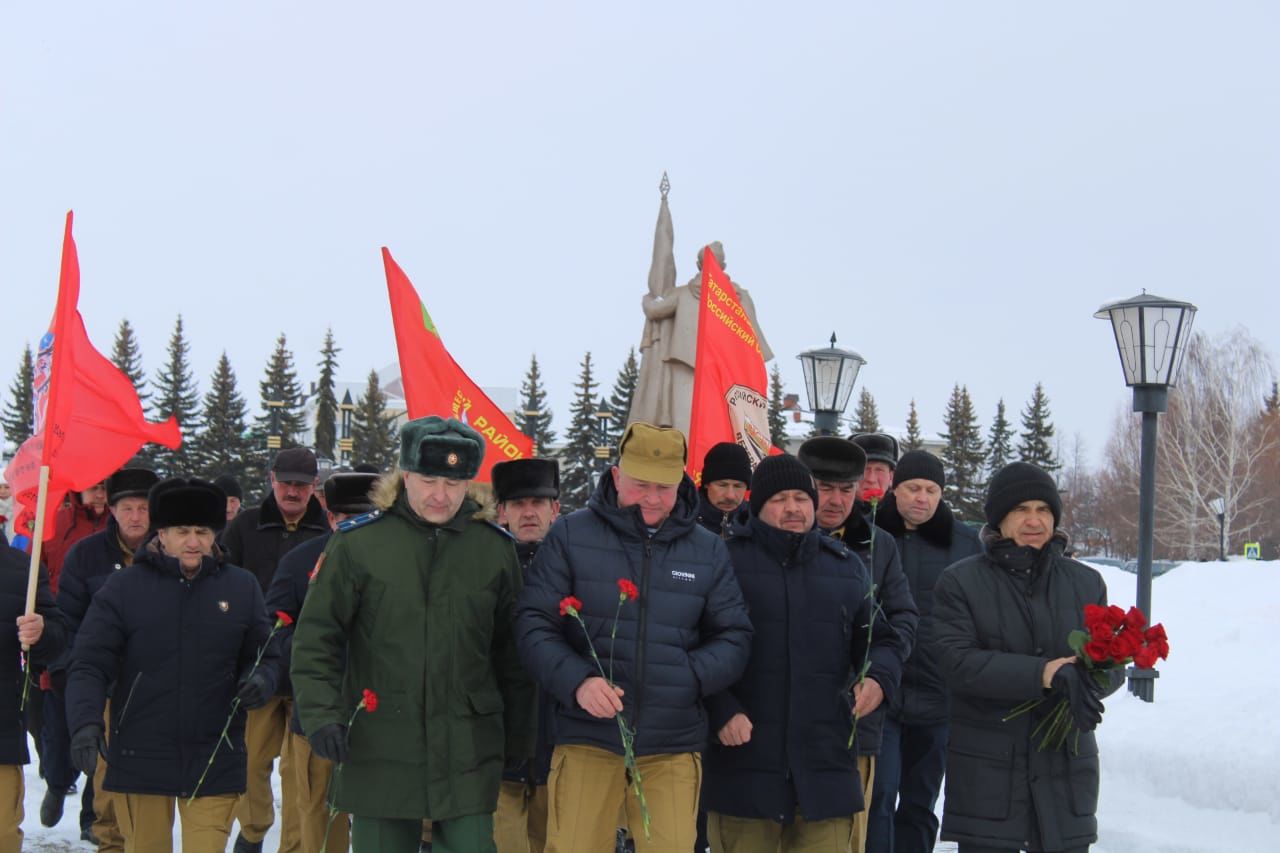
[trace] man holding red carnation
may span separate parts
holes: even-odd
[[[934,587],[932,640],[950,691],[951,709],[942,839],[958,841],[960,853],[983,853],[1000,850],[1084,852],[1097,838],[1099,759],[1094,730],[1103,715],[1102,696],[1119,688],[1124,673],[1112,669],[1104,689],[1073,653],[1068,634],[1083,625],[1086,604],[1105,608],[1107,592],[1101,576],[1093,569],[1064,556],[1067,538],[1058,528],[1062,506],[1054,479],[1037,466],[1018,461],[1001,469],[991,479],[984,508],[987,522],[981,533],[983,552],[948,567]],[[1047,747],[1042,732],[1065,713],[1073,734]]]
[[[557,701],[556,740],[549,780],[547,853],[610,850],[615,844],[616,818],[624,805],[637,851],[689,851],[694,847],[702,752],[709,733],[702,701],[735,683],[748,659],[751,628],[723,539],[697,524],[697,490],[685,472],[688,448],[680,431],[635,421],[619,442],[620,463],[601,479],[586,508],[558,520],[539,549],[519,605],[517,621],[521,655],[543,689]],[[628,752],[633,754],[643,780],[647,811],[631,783]],[[591,650],[610,663],[612,679],[603,676]],[[624,578],[637,586],[635,602],[617,583]],[[618,715],[634,734],[634,742],[625,743]]]
[[[399,469],[381,479],[371,495],[377,510],[338,525],[313,573],[293,638],[291,673],[300,720],[316,755],[343,767],[333,773],[333,806],[352,815],[351,843],[355,853],[417,853],[424,818],[430,818],[435,853],[494,853],[493,821],[504,764],[532,754],[534,690],[516,651],[512,614],[522,581],[512,540],[468,490],[483,461],[485,440],[460,420],[427,416],[402,426]],[[378,711],[352,719],[366,689],[376,692]]]

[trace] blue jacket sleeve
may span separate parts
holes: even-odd
[[[126,632],[119,599],[122,575],[118,574],[109,579],[94,597],[80,626],[70,664],[66,694],[66,710],[68,729],[72,734],[88,724],[102,725],[103,716],[108,690],[115,680],[126,643]]]
[[[701,643],[690,652],[690,660],[703,697],[721,693],[739,680],[748,663],[752,630],[744,599],[731,565],[728,550],[721,539],[714,538],[712,551],[713,581],[700,620]]]

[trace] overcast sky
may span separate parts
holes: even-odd
[[[1280,348],[1280,52],[1280,5],[1271,2],[967,3],[754,3],[536,4],[245,2],[211,3],[8,3],[0,14],[0,307],[5,322],[0,368],[5,394],[25,343],[36,343],[54,307],[63,214],[74,208],[83,279],[80,307],[93,340],[105,352],[123,316],[138,329],[149,374],[160,366],[176,314],[184,315],[201,392],[224,347],[251,402],[277,333],[286,331],[304,380],[311,380],[326,326],[335,330],[344,378],[356,381],[396,358],[379,247],[386,244],[415,283],[454,357],[481,385],[518,386],[536,351],[562,432],[581,356],[591,350],[607,387],[639,334],[661,172],[669,171],[679,281],[692,277],[698,246],[723,240],[731,276],[749,289],[789,391],[803,392],[797,352],[836,336],[868,360],[858,383],[874,393],[886,426],[901,427],[913,396],[927,431],[939,430],[952,383],[968,384],[985,430],[1001,396],[1015,414],[1043,380],[1060,434],[1080,433],[1096,457],[1128,395],[1107,323],[1091,318],[1101,303],[1147,291],[1198,304],[1197,329],[1221,334],[1243,324],[1275,354]]]

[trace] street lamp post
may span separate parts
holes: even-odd
[[[353,414],[356,407],[352,400],[350,390],[346,390],[342,401],[339,405],[341,434],[339,439],[340,461],[344,466],[351,463],[353,452],[353,443],[352,430]]]
[[[836,347],[836,335],[832,333],[829,347],[812,349],[799,354],[804,374],[805,386],[810,408],[814,413],[815,431],[821,435],[830,435],[838,432],[840,416],[846,408],[860,368],[868,362],[856,352]]]
[[[613,449],[609,441],[609,423],[614,413],[609,409],[605,397],[601,397],[594,415],[598,424],[598,432],[597,443],[594,449],[595,457],[598,462],[599,468],[596,474],[597,483],[599,477],[604,475],[608,470]]]
[[[1190,303],[1157,297],[1144,292],[1137,296],[1104,305],[1095,314],[1096,319],[1110,319],[1127,386],[1133,387],[1133,410],[1142,414],[1139,499],[1137,605],[1150,620],[1154,527],[1156,446],[1158,414],[1167,410],[1168,389],[1176,384],[1177,374],[1190,338],[1196,307]],[[1146,668],[1128,667],[1130,692],[1147,702],[1153,701],[1156,671]]]
[[[266,444],[268,450],[280,450],[282,445],[280,414],[285,404],[284,401],[273,398],[265,401],[265,405],[268,409],[269,415],[269,424],[270,432],[267,437]]]
[[[1212,512],[1216,515],[1219,522],[1219,561],[1226,561],[1225,550],[1225,514],[1226,504],[1224,498],[1218,497],[1209,501],[1208,504]]]

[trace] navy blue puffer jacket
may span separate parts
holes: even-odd
[[[674,510],[655,532],[649,532],[637,507],[619,508],[613,478],[604,476],[586,507],[557,521],[538,550],[519,601],[517,623],[520,651],[527,669],[557,702],[556,742],[591,745],[623,753],[616,720],[594,718],[576,704],[575,691],[584,680],[599,673],[590,656],[581,624],[558,611],[561,599],[571,594],[582,601],[582,618],[607,671],[612,653],[613,679],[624,690],[624,715],[637,731],[634,748],[639,755],[702,751],[707,741],[707,717],[701,700],[734,684],[746,665],[751,635],[750,622],[722,540],[696,524],[697,492],[688,476],[681,481]],[[618,579],[630,579],[640,590],[639,600],[621,606],[615,641],[609,640],[619,602]]]
[[[241,678],[247,676],[271,629],[258,580],[246,570],[207,556],[198,574],[188,581],[181,573],[177,559],[160,553],[153,542],[139,552],[133,565],[114,573],[96,594],[81,625],[72,654],[66,700],[68,726],[72,733],[89,724],[101,725],[107,686],[117,681],[111,705],[108,764],[104,787],[113,791],[186,797],[192,792],[218,742]],[[202,796],[245,791],[244,711],[238,711],[227,734],[231,745],[222,745],[199,792]],[[272,650],[267,649],[262,672],[274,672],[267,662]]]
[[[706,752],[703,800],[708,810],[738,817],[791,823],[798,809],[808,822],[848,816],[864,808],[854,750],[848,746],[853,722],[849,687],[867,655],[869,628],[871,648],[892,653],[872,656],[868,676],[879,683],[889,701],[898,685],[901,638],[882,614],[872,621],[871,580],[863,563],[847,546],[812,529],[804,534],[786,533],[754,518],[736,529],[728,544],[736,575],[747,600],[754,629],[750,661],[741,681],[708,701],[713,735],[738,712],[746,715],[753,725],[748,744],[724,747],[715,739]]]

